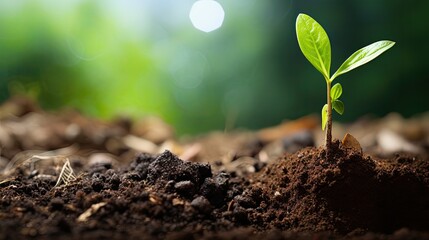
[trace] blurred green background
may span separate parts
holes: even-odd
[[[346,109],[344,116],[334,116],[335,120],[352,121],[366,114],[381,116],[392,111],[408,116],[429,110],[428,90],[429,86],[429,43],[429,1],[373,0],[348,1],[338,0],[276,0],[268,1],[246,0],[219,0],[225,11],[224,25],[214,32],[204,33],[194,28],[189,19],[189,12],[194,0],[150,0],[44,1],[1,0],[0,5],[0,102],[15,94],[26,94],[38,99],[43,106],[50,109],[57,109],[65,106],[75,107],[92,116],[107,118],[121,114],[134,116],[157,115],[173,125],[179,133],[193,133],[217,129],[244,127],[254,129],[277,124],[284,119],[292,119],[319,112],[325,101],[325,84],[322,77],[301,54],[295,37],[295,19],[299,12],[307,13],[323,25],[330,36],[333,54],[332,72],[354,51],[375,41],[386,39],[396,41],[396,46],[373,62],[337,79],[343,84]]]

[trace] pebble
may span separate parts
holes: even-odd
[[[182,181],[175,183],[174,187],[177,191],[179,193],[182,195],[188,196],[192,196],[194,194],[195,190],[195,184],[188,180],[184,181]]]
[[[213,207],[207,199],[203,196],[199,196],[192,200],[191,205],[193,207],[199,211],[205,214],[210,214],[213,208]]]

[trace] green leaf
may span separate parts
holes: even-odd
[[[379,41],[360,49],[351,55],[339,68],[334,74],[331,79],[332,81],[337,77],[358,67],[365,64],[374,59],[387,50],[394,46],[395,42],[384,40],[383,41]]]
[[[339,100],[336,100],[332,102],[332,106],[335,111],[341,115],[344,113],[344,104],[343,102]]]
[[[307,59],[326,79],[330,79],[331,52],[331,48],[329,39],[327,34],[321,25],[308,15],[304,14],[299,14],[296,20],[296,32],[299,45],[302,52]]]
[[[329,105],[325,104],[322,109],[322,130],[326,130],[325,129],[328,119],[328,110],[327,112],[328,108],[328,106]]]
[[[331,97],[332,101],[334,101],[338,99],[342,94],[342,88],[341,84],[338,83],[334,85],[331,89]]]

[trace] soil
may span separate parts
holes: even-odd
[[[376,154],[369,155],[343,145],[339,140],[334,141],[332,152],[327,158],[324,147],[315,147],[312,135],[298,131],[282,135],[283,151],[275,157],[275,144],[249,132],[226,134],[207,134],[194,139],[175,140],[168,126],[157,123],[152,126],[157,134],[150,135],[148,131],[136,130],[134,120],[124,119],[108,122],[88,118],[75,111],[52,113],[45,112],[30,102],[20,99],[13,99],[2,106],[0,113],[3,128],[0,132],[2,151],[0,182],[0,239],[213,239],[429,239],[429,160],[427,152],[415,153],[399,152],[388,155]],[[57,184],[58,177],[67,159],[77,178]],[[6,110],[13,113],[13,117],[3,114]]]

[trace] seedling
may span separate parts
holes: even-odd
[[[304,14],[299,14],[296,21],[296,32],[299,45],[303,54],[312,65],[322,74],[325,79],[327,87],[327,102],[322,108],[322,130],[326,129],[325,142],[326,150],[329,156],[332,140],[332,108],[341,115],[344,113],[344,103],[339,99],[342,93],[342,87],[339,82],[331,87],[333,82],[337,77],[354,69],[374,59],[387,50],[394,46],[395,42],[385,40],[376,42],[369,45],[358,50],[354,53],[345,61],[342,64],[334,74],[330,77],[331,53],[331,48],[330,41],[327,34],[321,25],[308,15]]]

